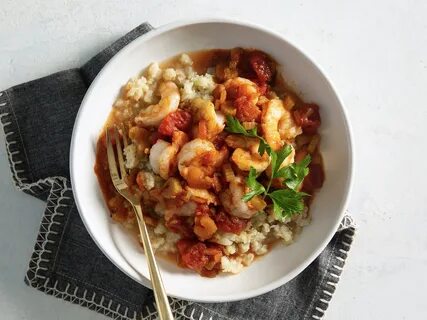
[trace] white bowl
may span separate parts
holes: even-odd
[[[326,179],[311,208],[313,220],[291,246],[277,246],[270,252],[237,275],[225,275],[214,278],[204,278],[193,272],[181,269],[170,262],[159,260],[163,279],[167,293],[171,296],[195,301],[218,302],[246,299],[270,291],[287,282],[304,270],[320,253],[331,239],[343,216],[350,189],[352,173],[352,151],[350,130],[342,104],[329,81],[312,60],[278,34],[250,24],[220,20],[204,20],[170,24],[149,32],[130,43],[108,62],[90,86],[84,98],[77,116],[73,132],[70,156],[71,179],[76,203],[85,226],[101,250],[115,265],[132,278],[145,286],[150,287],[146,260],[134,236],[127,234],[123,228],[112,221],[102,197],[94,171],[96,141],[122,85],[145,68],[150,62],[163,60],[182,52],[213,48],[253,47],[268,52],[280,65],[279,70],[305,100],[318,103],[321,108],[321,150],[324,160]]]

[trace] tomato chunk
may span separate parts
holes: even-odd
[[[183,131],[187,131],[190,127],[191,123],[191,115],[189,112],[182,110],[176,110],[178,111],[172,112],[165,117],[160,124],[158,131],[161,134],[165,136],[172,136],[173,132],[177,130]]]
[[[271,81],[273,76],[273,72],[272,63],[268,57],[264,54],[258,51],[254,51],[249,54],[249,63],[256,75],[259,82],[262,83],[267,83]]]
[[[302,126],[301,127],[304,133],[315,134],[321,123],[320,115],[319,110],[319,105],[311,103],[309,104],[305,104],[298,108],[293,111],[293,115],[294,119],[298,126]]]
[[[234,105],[236,109],[236,116],[239,120],[243,122],[248,121],[248,122],[253,121],[259,121],[261,113],[260,109],[250,101],[249,100],[246,96],[241,96],[234,101]]]
[[[179,264],[183,267],[191,269],[196,271],[202,275],[210,277],[215,276],[219,271],[220,262],[222,255],[222,251],[220,245],[210,244],[208,245],[203,242],[185,239],[182,239],[177,242],[177,247],[179,254]]]
[[[217,226],[218,230],[231,233],[240,234],[246,227],[248,221],[237,217],[232,216],[222,211],[219,211],[219,212],[212,216],[212,217],[215,222]]]
[[[247,78],[255,82],[260,85],[266,83],[270,83],[273,79],[275,71],[275,65],[273,61],[264,53],[256,50],[252,51],[245,51],[241,50],[236,53],[235,61],[237,61],[238,72],[240,76]]]
[[[187,268],[194,270],[200,273],[203,268],[208,262],[208,256],[204,253],[207,248],[205,244],[201,242],[196,243],[190,242],[187,240],[178,240],[177,247],[179,251],[182,265]]]
[[[259,90],[260,95],[265,95],[267,93],[268,89],[268,84],[266,83],[261,83],[257,82],[258,88],[258,92]]]

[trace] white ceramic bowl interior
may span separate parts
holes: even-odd
[[[277,246],[268,254],[255,262],[238,275],[226,275],[213,278],[204,278],[192,272],[184,270],[167,261],[159,260],[164,282],[168,295],[190,300],[217,302],[244,299],[267,292],[292,279],[313,261],[331,239],[343,215],[349,191],[352,172],[352,154],[350,133],[343,107],[330,83],[315,64],[304,54],[280,36],[256,26],[228,21],[209,20],[203,21],[171,24],[153,31],[135,40],[118,53],[102,70],[90,87],[83,101],[76,120],[72,139],[70,161],[73,190],[80,214],[91,236],[107,257],[125,273],[145,286],[149,286],[147,263],[140,247],[134,237],[126,233],[125,229],[112,221],[99,189],[94,170],[96,141],[122,85],[130,78],[139,74],[150,62],[163,60],[182,52],[213,48],[254,47],[265,51],[277,60],[286,79],[306,101],[312,101],[321,105],[321,151],[324,159],[326,179],[311,208],[313,219],[293,245],[287,246]]]

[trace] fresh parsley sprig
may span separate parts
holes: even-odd
[[[247,178],[246,181],[247,186],[249,187],[251,191],[245,194],[242,198],[242,200],[246,202],[250,200],[257,195],[266,194],[266,190],[264,186],[259,182],[255,179],[257,179],[257,173],[255,168],[251,167]]]
[[[271,148],[262,136],[258,135],[256,126],[254,128],[247,130],[245,129],[238,119],[230,115],[226,115],[226,125],[225,130],[231,133],[241,134],[247,137],[256,138],[260,140],[258,151],[258,153],[262,156],[266,151],[269,156],[271,156],[272,149]]]
[[[308,196],[306,193],[296,191],[299,186],[309,172],[308,166],[312,158],[308,155],[299,163],[295,163],[282,167],[281,166],[284,161],[292,152],[292,147],[286,144],[282,149],[275,151],[270,147],[263,137],[258,135],[257,128],[246,130],[240,122],[234,117],[227,115],[226,119],[227,121],[225,130],[231,133],[240,134],[247,137],[256,138],[260,140],[258,151],[261,156],[266,152],[270,157],[272,173],[266,189],[262,183],[257,181],[257,172],[255,168],[251,167],[247,178],[246,183],[250,190],[241,199],[246,202],[258,195],[262,195],[271,199],[273,206],[273,211],[277,219],[281,220],[303,211],[304,207],[303,197]],[[270,192],[272,181],[276,178],[282,178],[283,182],[284,188]]]
[[[286,217],[290,217],[295,214],[303,212],[304,206],[303,197],[309,195],[303,192],[298,192],[292,189],[279,189],[268,194],[269,198],[273,201],[273,211],[276,217],[280,219],[284,219]]]
[[[310,164],[311,160],[310,155],[307,155],[301,162],[297,163],[293,163],[288,166],[280,168],[274,177],[283,178],[283,183],[289,188],[295,190],[300,186],[306,176],[308,175],[309,171],[308,165]]]
[[[253,137],[260,138],[257,133],[257,129],[256,127],[252,129],[248,130],[245,129],[238,119],[230,115],[226,115],[226,125],[225,130],[226,130],[231,133],[241,134],[248,137]]]

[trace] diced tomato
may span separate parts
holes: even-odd
[[[265,54],[259,51],[253,50],[255,51],[245,51],[240,53],[238,61],[238,70],[239,76],[244,77],[260,84],[265,83],[270,83],[273,79],[274,74],[275,70],[274,62]]]
[[[222,250],[220,245],[212,244],[206,244],[200,241],[197,241],[185,239],[182,239],[177,242],[177,247],[179,255],[179,264],[183,267],[191,269],[196,271],[203,276],[211,277],[216,275],[219,271],[220,262],[222,255]]]
[[[191,245],[195,243],[193,240],[185,239],[180,239],[176,244],[178,251],[181,254],[185,252]]]
[[[255,121],[259,121],[259,120],[261,113],[260,109],[250,101],[248,99],[246,96],[241,96],[234,101],[234,105],[236,109],[236,116],[238,120],[243,122],[248,121],[246,122]]]
[[[166,136],[172,136],[173,132],[177,130],[186,131],[190,128],[191,122],[191,115],[189,112],[182,110],[178,110],[171,113],[166,116],[162,121],[158,129],[159,133]]]
[[[298,126],[302,126],[301,127],[304,133],[315,134],[317,130],[321,123],[320,115],[319,110],[319,105],[311,103],[309,104],[305,104],[301,107],[297,108],[293,111],[293,115],[294,119]]]
[[[268,89],[268,84],[266,83],[257,83],[258,87],[258,92],[259,90],[260,95],[265,95],[267,93]]]
[[[177,246],[180,256],[180,261],[182,266],[196,271],[200,273],[203,268],[208,262],[208,257],[205,253],[207,248],[205,244],[201,242],[199,242],[188,240],[182,239],[177,242]]]
[[[248,221],[237,217],[232,216],[222,211],[220,211],[215,214],[212,217],[215,222],[219,231],[234,233],[236,234],[240,234],[246,227]]]
[[[268,83],[272,80],[273,74],[272,62],[270,60],[266,55],[258,51],[254,51],[249,53],[249,63],[252,69],[255,73],[259,82],[262,83]]]
[[[324,173],[321,164],[314,163],[313,165],[313,163],[309,165],[309,173],[305,178],[303,182],[303,185],[302,190],[305,192],[310,193],[317,189],[321,188],[323,184],[324,180]]]
[[[208,205],[204,204],[198,204],[196,210],[195,214],[198,215],[211,215],[211,210],[210,210]]]

